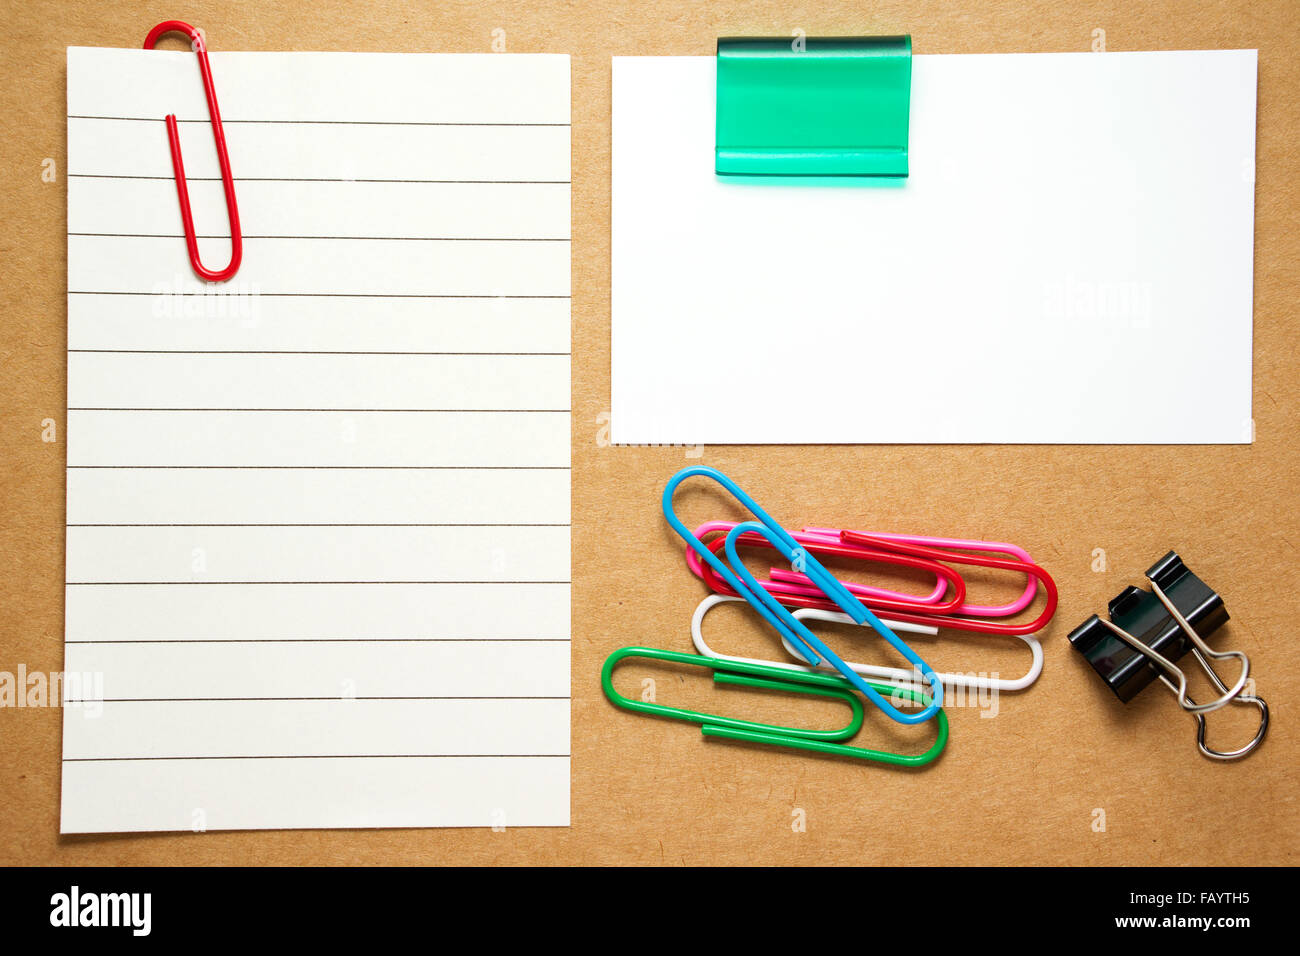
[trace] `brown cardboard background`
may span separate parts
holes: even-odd
[[[834,3],[532,2],[105,3],[90,5],[4,0],[0,17],[0,164],[4,195],[0,346],[0,670],[58,670],[62,661],[64,445],[40,442],[41,419],[65,417],[65,57],[67,45],[137,46],[153,23],[176,16],[204,27],[214,49],[487,52],[492,28],[504,28],[512,52],[571,52],[573,59],[573,826],[567,830],[313,831],[58,837],[61,714],[55,709],[0,711],[0,862],[80,864],[253,863],[916,863],[1237,864],[1297,862],[1295,588],[1299,467],[1293,308],[1300,290],[1297,141],[1300,137],[1300,6],[1291,1],[1131,4],[1091,0]],[[708,54],[721,34],[787,35],[796,26],[813,35],[911,32],[918,53],[1088,50],[1093,28],[1104,28],[1110,50],[1259,48],[1255,328],[1254,445],[1229,447],[707,447],[702,462],[725,469],[788,525],[803,521],[1012,540],[1024,546],[1054,574],[1063,594],[1058,616],[1043,636],[1047,669],[1032,690],[1002,697],[1000,717],[983,721],[975,708],[953,710],[950,748],[935,765],[918,774],[704,740],[694,729],[617,712],[601,697],[596,673],[609,649],[632,642],[689,650],[688,619],[703,588],[686,571],[656,503],[665,478],[691,460],[679,449],[614,449],[597,443],[609,391],[609,57],[614,54]],[[1217,644],[1245,648],[1274,717],[1269,739],[1257,754],[1239,764],[1214,764],[1195,753],[1193,722],[1159,689],[1124,710],[1067,647],[1064,634],[1172,546],[1223,596],[1234,619]],[[686,520],[721,515],[706,491],[680,496]],[[979,654],[944,651],[939,661],[981,668]],[[1217,714],[1214,730],[1244,732],[1246,721]],[[1091,572],[1092,550],[1107,549],[1109,572]],[[58,162],[58,183],[40,181],[45,156]],[[791,831],[792,808],[806,811],[807,833]],[[1092,832],[1093,808],[1106,810],[1107,832]],[[754,386],[754,405],[780,397]],[[882,398],[863,392],[863,414]]]

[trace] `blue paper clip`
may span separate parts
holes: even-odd
[[[917,724],[934,717],[943,705],[943,685],[937,673],[868,609],[731,479],[719,470],[704,465],[683,469],[670,478],[663,492],[662,505],[664,516],[679,536],[766,620],[793,644],[811,665],[816,665],[823,659],[894,721],[905,724]],[[801,570],[856,623],[869,625],[905,657],[931,685],[932,701],[920,712],[903,712],[889,702],[759,584],[740,559],[736,547],[739,537],[746,532],[754,532],[766,538],[787,560],[800,563]],[[676,489],[684,480],[696,476],[707,477],[718,483],[759,520],[740,523],[731,530],[726,539],[726,553],[732,568],[723,563],[675,514],[671,501]]]

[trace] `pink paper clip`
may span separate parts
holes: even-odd
[[[915,595],[844,581],[846,589],[874,610],[885,611],[900,621],[984,633],[1018,636],[1037,632],[1053,615],[1058,601],[1055,584],[1045,570],[1038,566],[1024,549],[1010,543],[889,533],[871,533],[806,526],[792,537],[815,555],[853,558],[914,567],[936,573],[936,587],[928,595]],[[993,568],[1026,575],[1025,589],[1015,600],[996,606],[965,601],[965,581],[948,564]],[[773,568],[763,587],[785,606],[824,610],[835,610],[807,577],[796,570]],[[687,549],[688,566],[718,594],[730,593],[724,582]],[[989,620],[1014,616],[1032,605],[1041,588],[1046,594],[1046,606],[1032,621],[1018,623]],[[715,521],[700,526],[695,536],[728,532],[735,524],[731,522]],[[742,543],[763,546],[763,542],[742,537]],[[907,557],[923,563],[898,560]],[[715,542],[705,543],[714,550]]]
[[[874,540],[962,551],[971,551],[988,554],[1008,556],[1030,564],[1035,564],[1028,552],[1014,544],[979,540],[871,532],[870,537]],[[1033,604],[1038,588],[1037,578],[1028,573],[1025,589],[1015,601],[1001,605],[984,605],[964,603],[953,612],[972,616],[993,617],[1013,616]],[[805,527],[802,532],[825,537],[830,540],[841,540],[841,530]],[[784,576],[790,572],[780,572]]]
[[[894,549],[849,543],[821,534],[792,534],[793,539],[818,558],[839,558],[913,568],[935,574],[936,583],[929,594],[917,595],[861,584],[846,584],[849,590],[876,610],[893,612],[911,610],[933,614],[955,612],[965,598],[965,583],[960,574],[939,561],[904,554]],[[784,605],[820,607],[825,595],[810,579],[801,574],[773,569],[769,580],[758,582]],[[688,567],[717,593],[732,594],[732,589],[688,547],[686,555]],[[710,550],[717,552],[723,547],[726,532],[735,526],[735,522],[713,521],[700,526],[694,533]],[[740,543],[746,546],[771,549],[772,544],[758,535],[741,535]],[[724,533],[710,541],[704,541],[704,536],[716,532]]]

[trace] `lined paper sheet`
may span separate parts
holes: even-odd
[[[612,83],[612,439],[618,443],[1248,443],[1253,440],[1251,389],[1256,54],[1255,50],[914,56],[907,181],[723,179],[714,174],[715,64],[712,57],[615,57]],[[739,377],[774,385],[780,397],[754,402],[736,390]],[[721,359],[719,374],[701,373]]]
[[[103,701],[65,709],[62,824],[63,832],[247,828],[568,825],[569,815],[570,343],[569,58],[549,55],[210,54],[241,210],[245,261],[232,282],[207,287],[193,276],[186,255],[163,117],[176,112],[203,261],[218,269],[229,260],[226,214],[197,63],[190,52],[68,49],[68,435],[66,673],[100,675]]]

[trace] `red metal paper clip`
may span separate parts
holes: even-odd
[[[1053,579],[1041,566],[1018,559],[1008,559],[985,554],[970,554],[950,549],[929,547],[880,538],[864,532],[845,530],[840,532],[840,538],[845,544],[886,549],[913,556],[962,565],[993,568],[1027,574],[1037,579],[1045,591],[1046,603],[1038,617],[1028,622],[1016,624],[999,623],[985,618],[973,618],[960,615],[896,613],[891,615],[901,621],[993,634],[1020,635],[1037,633],[1053,617],[1058,601],[1057,589]]]
[[[175,32],[187,34],[198,56],[224,189],[231,236],[231,260],[221,271],[208,270],[200,261],[197,238],[184,171],[176,117],[173,113],[166,117],[167,128],[180,208],[191,265],[198,276],[209,282],[226,281],[235,275],[242,261],[242,240],[233,181],[224,134],[204,39],[198,29],[181,21],[172,20],[160,23],[150,31],[144,43],[144,49],[153,49],[164,34]]]
[[[872,610],[887,613],[892,620],[975,632],[1016,636],[1036,633],[1053,617],[1058,601],[1056,585],[1048,573],[1016,546],[997,543],[836,530],[818,527],[806,527],[791,537],[817,557],[838,557],[908,566],[936,574],[935,590],[927,596],[915,596],[844,581],[845,586]],[[1017,601],[1002,605],[965,604],[965,581],[949,564],[992,568],[1026,575],[1026,586]],[[759,583],[785,606],[834,611],[838,608],[804,574],[773,567],[769,579]],[[686,557],[689,567],[717,593],[729,595],[734,593],[721,578],[688,549]],[[1031,621],[1017,623],[989,620],[1016,615],[1032,603],[1040,584],[1047,600],[1040,614]],[[709,533],[730,531],[734,522],[708,522],[694,532],[702,540]],[[740,545],[771,548],[771,544],[757,535],[741,535]],[[705,543],[715,553],[723,547],[725,535]],[[1022,557],[1005,557],[1012,552]]]

